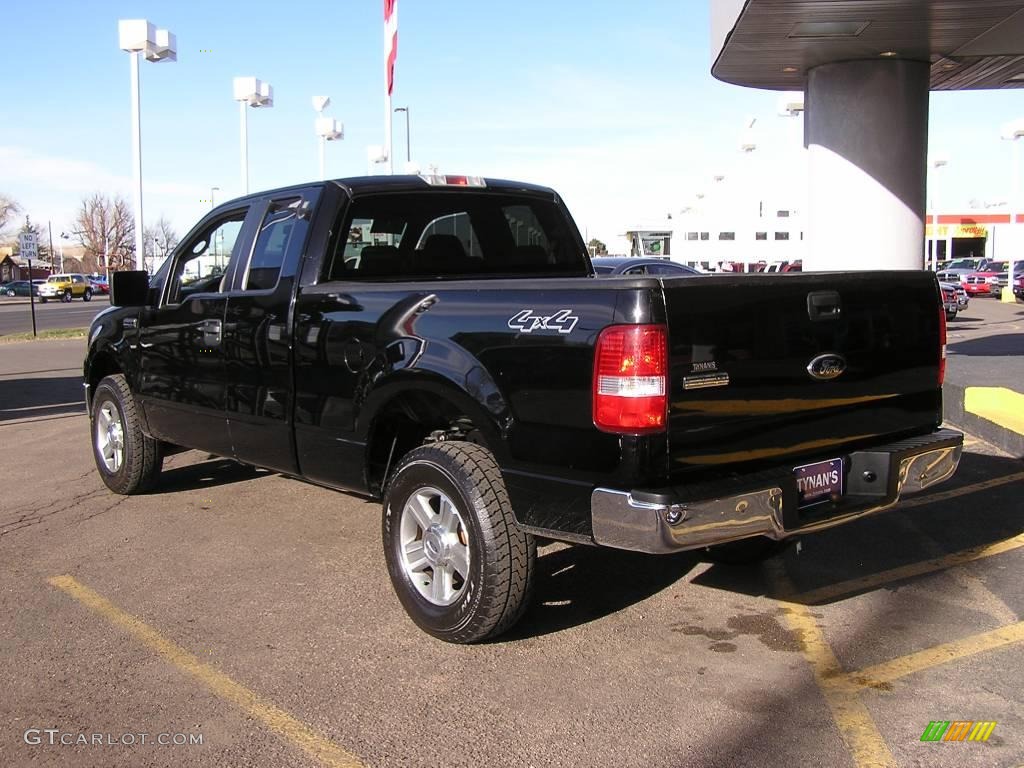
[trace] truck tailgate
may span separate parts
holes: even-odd
[[[742,471],[788,463],[795,466],[804,457],[820,457],[878,441],[929,432],[941,422],[940,353],[940,305],[935,278],[929,273],[907,272],[819,273],[664,279],[663,286],[670,345],[669,474],[675,476],[718,470]]]

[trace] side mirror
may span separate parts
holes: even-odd
[[[111,274],[111,305],[122,307],[137,307],[146,306],[149,302],[149,274],[145,271],[119,271]]]

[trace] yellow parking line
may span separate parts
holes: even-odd
[[[362,768],[363,764],[355,757],[285,711],[272,704],[163,636],[141,620],[125,612],[91,589],[81,584],[72,577],[65,575],[48,578],[48,582],[114,624],[128,631],[138,640],[179,669],[195,677],[217,696],[234,704],[268,728],[291,743],[322,764],[331,768]]]
[[[1014,624],[959,640],[943,644],[853,672],[848,673],[844,676],[849,683],[863,687],[875,687],[911,674],[984,652],[1024,641],[1024,622],[1019,622]]]
[[[779,601],[785,612],[781,618],[788,627],[800,636],[802,653],[811,667],[815,680],[829,707],[842,737],[858,768],[896,768],[895,760],[865,706],[858,697],[856,688],[848,683],[841,667],[818,624],[806,606]],[[775,582],[784,591],[793,589],[789,579],[776,560],[765,565]]]
[[[951,499],[1019,481],[1024,481],[1024,471],[987,480],[939,493],[922,496],[917,496],[901,501],[897,509],[904,509],[931,504],[940,501]]]
[[[901,566],[861,577],[850,579],[797,594],[784,596],[788,600],[808,605],[822,603],[842,596],[870,590],[889,583],[947,569],[1024,547],[1024,533],[1003,541],[962,550],[942,557]]]

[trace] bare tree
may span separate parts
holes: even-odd
[[[120,196],[108,197],[98,192],[83,200],[75,220],[73,233],[84,248],[83,268],[104,267],[104,254],[109,254],[109,269],[113,271],[133,268],[134,255],[134,223],[131,208],[125,199]]]
[[[152,273],[172,253],[179,241],[179,237],[171,224],[163,215],[152,225],[145,228],[144,235],[144,249],[147,269]]]
[[[9,224],[13,222],[15,218],[21,211],[20,205],[12,198],[4,194],[0,194],[0,234],[2,234]]]

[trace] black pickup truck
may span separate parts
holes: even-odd
[[[925,272],[782,274],[666,278],[649,276],[596,279],[581,236],[556,192],[529,184],[456,176],[354,178],[275,190],[222,204],[199,222],[156,273],[115,273],[112,308],[98,315],[90,328],[84,374],[94,456],[105,485],[119,494],[142,493],[156,482],[166,452],[190,447],[383,501],[383,548],[393,586],[410,616],[426,632],[450,642],[471,642],[499,634],[520,618],[532,587],[537,537],[655,553],[747,545],[754,554],[780,541],[893,507],[900,498],[950,478],[959,462],[963,436],[940,428],[946,323],[935,278]]]

